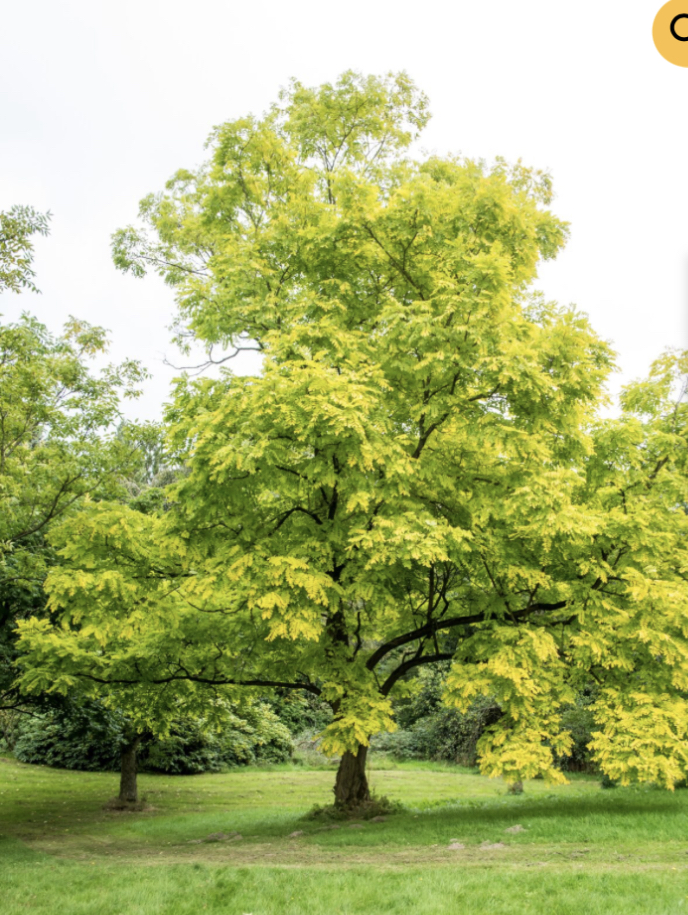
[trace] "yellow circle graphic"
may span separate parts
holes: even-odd
[[[670,0],[658,11],[653,24],[653,40],[658,51],[669,62],[677,66],[688,68],[688,0]]]

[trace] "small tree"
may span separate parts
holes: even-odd
[[[311,690],[333,707],[322,746],[343,755],[335,787],[336,804],[349,807],[369,799],[364,763],[371,734],[394,727],[390,695],[419,666],[451,660],[446,700],[464,709],[477,695],[492,695],[504,713],[479,741],[482,770],[515,783],[535,774],[562,779],[554,760],[571,745],[559,714],[583,682],[598,680],[596,751],[602,768],[615,776],[673,784],[685,771],[688,673],[686,554],[685,404],[672,401],[672,379],[686,370],[686,360],[665,358],[647,382],[626,391],[620,420],[595,419],[613,357],[582,315],[530,295],[539,260],[556,255],[567,230],[546,208],[552,194],[547,176],[499,161],[494,167],[453,157],[405,158],[404,151],[428,118],[426,100],[403,74],[383,80],[346,73],[337,83],[310,90],[295,82],[264,118],[229,122],[212,134],[212,161],[195,173],[183,171],[141,206],[154,236],[129,228],[115,236],[115,261],[139,274],[153,264],[177,290],[180,337],[224,349],[226,361],[248,345],[264,353],[263,373],[255,378],[181,379],[168,415],[170,449],[188,472],[169,491],[173,509],[157,519],[102,503],[69,520],[54,540],[64,563],[50,579],[50,606],[63,627],[56,633],[45,620],[23,625],[27,688],[88,679],[109,684],[221,683]]]
[[[25,313],[18,322],[0,324],[0,708],[19,708],[24,702],[12,685],[14,674],[16,621],[42,612],[46,600],[42,588],[46,572],[56,558],[45,537],[51,526],[73,512],[85,499],[109,499],[122,492],[121,479],[139,463],[139,445],[150,433],[121,423],[120,396],[136,396],[138,382],[146,375],[138,364],[131,361],[106,368],[98,377],[89,370],[89,360],[107,350],[106,331],[71,318],[61,336],[55,337],[38,321]],[[47,218],[26,207],[16,207],[0,215],[0,292],[17,291],[22,285],[34,289],[30,237],[33,232],[47,233]]]

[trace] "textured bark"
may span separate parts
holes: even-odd
[[[337,774],[335,788],[335,806],[342,808],[355,807],[370,800],[370,793],[365,771],[365,765],[368,748],[360,745],[357,753],[345,752],[341,760]]]
[[[141,736],[137,736],[122,747],[121,754],[121,766],[120,789],[118,800],[124,803],[138,803],[137,782],[137,753],[138,747],[141,741]]]

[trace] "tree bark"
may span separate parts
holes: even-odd
[[[124,803],[138,803],[137,782],[137,750],[142,738],[140,734],[136,736],[121,747],[121,766],[120,789],[118,800]]]
[[[370,793],[365,771],[365,765],[368,747],[360,745],[356,754],[347,751],[343,755],[337,773],[334,791],[335,795],[335,806],[341,808],[349,808],[357,806],[370,800]]]

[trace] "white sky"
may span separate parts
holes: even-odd
[[[551,170],[556,185],[555,213],[571,222],[572,237],[564,253],[541,270],[540,288],[563,303],[574,302],[589,314],[596,330],[616,346],[622,373],[614,384],[644,374],[651,360],[668,346],[688,347],[688,123],[688,70],[672,66],[657,54],[651,38],[652,21],[663,0],[580,0],[565,4],[545,0],[422,1],[350,0],[345,4],[308,0],[238,2],[214,0],[4,0],[2,7],[2,78],[0,86],[0,210],[19,202],[53,212],[51,236],[38,240],[35,264],[42,295],[2,296],[0,311],[10,320],[27,308],[57,332],[69,313],[112,329],[112,359],[139,358],[155,376],[130,412],[142,418],[157,418],[174,372],[162,364],[163,354],[178,360],[167,330],[173,310],[171,291],[155,278],[139,280],[117,273],[109,257],[111,231],[134,221],[140,197],[160,189],[175,169],[201,164],[205,138],[214,124],[252,112],[261,114],[292,75],[310,86],[335,79],[345,68],[374,73],[405,69],[430,98],[433,118],[421,144],[428,150],[492,158],[497,154]]]

